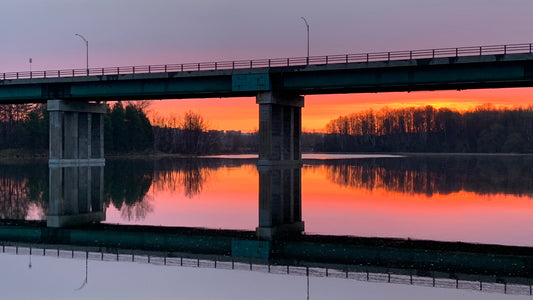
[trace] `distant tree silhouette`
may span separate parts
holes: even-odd
[[[329,122],[326,127],[326,134],[323,142],[316,143],[315,151],[366,152],[385,151],[402,152],[506,152],[529,153],[533,152],[533,105],[527,108],[499,109],[486,105],[463,113],[444,108],[438,110],[430,106],[405,108],[391,110],[386,108],[378,111],[369,110],[363,112],[340,117]]]

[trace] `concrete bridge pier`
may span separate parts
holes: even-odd
[[[47,104],[50,122],[49,183],[49,212],[47,216],[47,226],[52,227],[60,227],[80,225],[105,220],[105,213],[103,209],[104,152],[103,115],[106,111],[106,106],[102,104],[55,100],[49,100]]]
[[[105,163],[104,152],[103,115],[106,111],[106,104],[80,102],[57,100],[49,100],[47,103],[47,108],[49,112],[50,126],[50,150],[49,164],[62,166],[92,163]]]
[[[257,165],[259,176],[259,225],[256,231],[259,238],[269,240],[282,236],[299,234],[305,230],[301,215],[301,148],[300,144],[301,126],[301,109],[304,104],[304,97],[297,95],[277,95],[271,92],[258,94],[257,99],[259,106],[259,159]]]

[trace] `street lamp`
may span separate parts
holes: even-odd
[[[75,36],[77,36],[81,38],[85,43],[86,47],[86,65],[87,75],[89,75],[89,71],[88,58],[89,57],[88,53],[89,49],[88,51],[88,46],[89,42],[88,41],[85,37],[80,34],[77,34],[76,32]]]
[[[301,18],[305,23],[305,24],[307,31],[307,65],[309,62],[309,55],[310,57],[309,50],[309,25],[307,21],[304,17],[301,17]]]

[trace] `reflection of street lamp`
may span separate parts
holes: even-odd
[[[310,57],[309,50],[309,25],[307,21],[304,17],[301,17],[301,18],[305,23],[307,31],[307,63],[309,63],[309,55]]]
[[[88,41],[85,37],[81,35],[76,33],[75,36],[79,36],[85,43],[86,47],[86,62],[87,76],[89,72],[88,59],[89,55],[88,57],[88,46],[89,42]]]
[[[82,289],[87,285],[88,281],[88,252],[86,252],[86,256],[85,273],[85,279],[81,286],[78,288],[74,290],[77,291],[78,291]]]

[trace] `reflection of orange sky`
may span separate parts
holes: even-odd
[[[370,109],[378,110],[384,107],[394,108],[431,105],[437,108],[445,107],[460,110],[468,110],[480,105],[489,103],[499,106],[528,105],[533,104],[533,88],[516,88],[512,89],[474,90],[399,93],[355,94],[305,96],[305,106],[302,112],[303,129],[307,131],[322,131],[329,121],[339,116]],[[211,129],[224,130],[239,130],[247,132],[258,130],[258,108],[255,102],[255,98],[237,98],[217,99],[197,99],[153,101],[150,107],[150,117],[159,116],[165,117],[174,116],[182,116],[186,110],[191,110],[201,114],[209,123]]]
[[[306,232],[322,234],[443,240],[533,246],[533,198],[526,196],[498,195],[481,195],[471,192],[461,191],[445,195],[437,193],[430,197],[420,194],[413,195],[390,191],[380,188],[372,190],[343,187],[328,181],[325,166],[312,167],[306,166],[302,171],[302,214]],[[258,175],[255,165],[244,165],[240,167],[226,167],[214,170],[203,185],[203,191],[191,198],[186,197],[183,190],[158,190],[152,186],[148,194],[154,209],[145,219],[135,224],[255,230],[258,223]],[[120,213],[111,207],[107,211],[107,222],[116,223],[130,223],[121,219]]]

